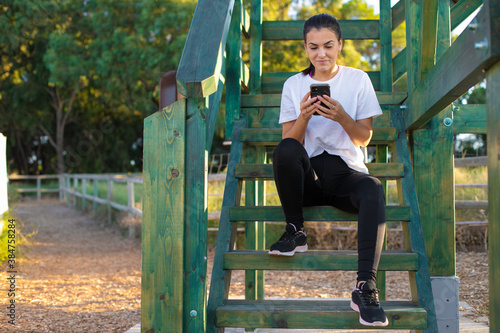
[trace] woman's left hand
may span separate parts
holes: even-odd
[[[330,96],[325,95],[323,96],[318,96],[318,102],[315,103],[317,110],[318,114],[328,119],[341,123],[346,120],[350,117],[339,102],[331,98]],[[322,101],[327,107],[321,106]]]

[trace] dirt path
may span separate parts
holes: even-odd
[[[26,231],[32,229],[38,232],[31,239],[32,247],[25,252],[25,258],[18,261],[16,288],[16,328],[9,324],[2,313],[0,324],[0,332],[83,332],[88,333],[123,332],[140,321],[140,287],[141,253],[139,240],[130,240],[123,237],[115,230],[103,227],[90,215],[79,212],[62,202],[51,200],[27,201],[19,203],[15,206],[14,213],[16,217],[24,222]],[[0,294],[0,304],[7,304],[7,293]]]
[[[105,227],[90,214],[83,214],[65,203],[54,200],[20,202],[16,205],[14,211],[16,218],[24,222],[24,232],[38,231],[31,239],[32,246],[24,251],[24,258],[18,261],[16,286],[16,327],[9,325],[2,309],[0,320],[0,332],[32,332],[39,333],[52,332],[57,333],[64,332],[101,333],[114,332],[121,333],[140,322],[140,290],[141,254],[140,241],[124,238],[115,228]],[[266,297],[316,297],[321,298],[348,297],[354,278],[354,272],[291,272],[267,271],[266,276]],[[465,300],[472,308],[471,319],[484,321],[488,311],[488,256],[486,252],[476,253],[457,253],[457,275],[460,279],[460,300]],[[409,298],[407,274],[403,272],[387,272],[387,295],[389,299]],[[240,297],[244,296],[244,273],[237,270],[233,275],[230,295]],[[0,304],[3,309],[8,300],[4,267],[0,291]],[[209,249],[209,273],[213,260],[213,249]]]

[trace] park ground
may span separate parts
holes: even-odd
[[[8,324],[6,315],[0,316],[0,332],[57,332],[83,332],[88,333],[125,332],[140,321],[141,240],[129,238],[115,226],[106,225],[99,219],[89,214],[74,210],[72,206],[56,200],[25,201],[16,203],[12,210],[17,221],[22,221],[24,235],[32,233],[28,247],[22,248],[22,255],[17,264],[16,295],[16,327]],[[348,272],[267,272],[266,277],[266,297],[348,297],[354,276]],[[488,252],[458,252],[457,257],[457,275],[460,279],[460,300],[471,306],[466,317],[479,322],[487,322],[488,304]],[[387,276],[388,298],[409,298],[406,273],[392,273]],[[231,296],[239,297],[243,295],[243,272],[234,272]],[[1,287],[0,304],[7,304],[8,298],[6,288]],[[209,274],[214,250],[209,248]],[[5,277],[7,268],[3,267],[2,273]]]

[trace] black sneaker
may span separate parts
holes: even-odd
[[[384,311],[380,305],[378,294],[378,289],[369,289],[365,282],[359,288],[355,288],[352,293],[352,297],[350,305],[353,310],[359,312],[359,321],[362,325],[369,326],[378,326],[380,327],[388,325],[388,320],[386,316]],[[365,285],[367,289],[364,289]]]
[[[297,252],[304,252],[308,250],[307,241],[307,237],[305,233],[301,230],[296,229],[295,225],[288,223],[286,226],[284,233],[279,240],[270,247],[269,253],[270,255],[293,256]]]

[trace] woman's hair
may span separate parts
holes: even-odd
[[[323,28],[329,29],[334,32],[338,39],[338,40],[342,39],[340,26],[337,20],[331,15],[322,13],[323,14],[318,14],[311,17],[305,22],[303,30],[303,35],[304,43],[306,43],[306,39],[307,35],[311,30],[315,29],[319,30]],[[309,67],[303,70],[302,73],[305,75],[314,75],[314,71],[315,69],[312,63],[310,63]]]

